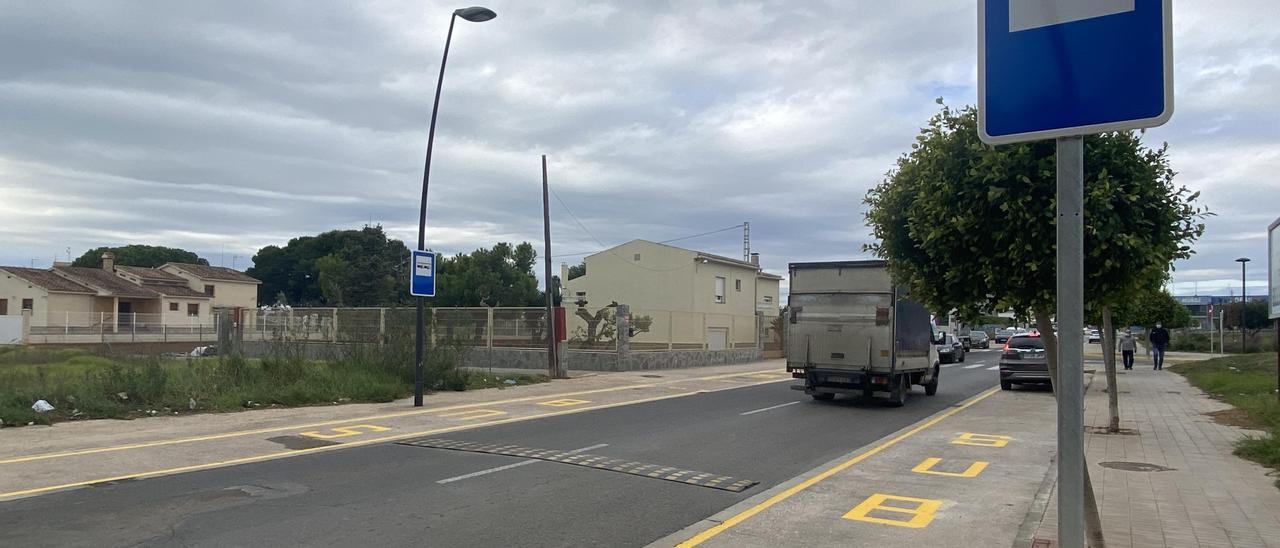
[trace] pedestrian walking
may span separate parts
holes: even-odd
[[[1168,344],[1170,337],[1168,330],[1162,327],[1162,323],[1157,322],[1155,328],[1150,331],[1149,338],[1152,347],[1153,361],[1154,363],[1153,370],[1162,370],[1166,345]]]
[[[1137,346],[1137,340],[1133,335],[1131,329],[1126,329],[1121,335],[1119,342],[1119,347],[1122,353],[1123,365],[1125,370],[1132,370],[1134,363],[1134,357]]]

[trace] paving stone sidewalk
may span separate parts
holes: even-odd
[[[1242,436],[1258,432],[1216,423],[1207,413],[1231,408],[1209,397],[1172,371],[1177,365],[1167,365],[1164,371],[1152,371],[1150,361],[1139,360],[1134,370],[1117,372],[1122,429],[1136,430],[1136,434],[1116,435],[1088,432],[1085,438],[1087,457],[1102,515],[1104,532],[1109,548],[1188,547],[1280,547],[1280,489],[1265,468],[1232,455],[1233,443]],[[1107,420],[1106,380],[1100,369],[1085,398],[1085,426],[1106,428]],[[1056,492],[1051,492],[1043,521],[1036,528],[1034,546],[1047,548],[1056,537]],[[1146,463],[1173,469],[1166,471],[1124,471],[1100,463]]]

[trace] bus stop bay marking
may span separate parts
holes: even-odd
[[[929,457],[914,467],[911,472],[925,474],[929,474],[950,477],[969,478],[976,477],[985,470],[990,463],[987,461],[973,461],[964,471],[958,472],[951,472],[936,470],[933,468],[943,460],[937,457]]]
[[[842,516],[844,519],[917,529],[926,527],[934,518],[936,512],[942,505],[942,500],[916,498],[876,493],[871,496]],[[870,514],[874,512],[882,516],[888,514],[892,516],[901,515],[911,516],[906,519],[897,519],[890,517],[878,517]],[[912,506],[886,505],[890,502],[897,503],[905,503]]]
[[[565,407],[585,404],[591,402],[587,400],[574,399],[568,398],[566,399],[562,399],[539,402],[540,405],[555,407]]]
[[[327,434],[320,431],[309,431],[300,433],[300,435],[317,439],[334,439],[360,435],[369,432],[383,432],[391,430],[391,428],[369,424],[361,424],[345,427],[337,427],[329,429]]]
[[[472,410],[438,414],[441,417],[454,418],[460,420],[470,420],[498,416],[507,414],[506,412],[492,409],[476,409]]]
[[[991,447],[995,447],[999,448],[1005,446],[1013,439],[1009,436],[989,434],[973,433],[962,433],[949,442],[952,444]]]

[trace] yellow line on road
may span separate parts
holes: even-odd
[[[134,479],[155,477],[241,464],[251,463],[368,445],[410,438],[479,428],[624,406],[689,396],[706,393],[702,391],[689,391],[678,393],[574,409],[570,409],[525,416],[455,426],[349,442],[336,445],[270,453],[233,459],[108,477],[0,493],[0,501],[13,498],[45,493],[95,484]],[[746,387],[773,383],[778,381],[765,381],[742,386]]]
[[[852,466],[946,419],[988,397],[1000,391],[997,387],[973,397],[959,406],[951,409],[910,430],[836,465],[741,512],[677,545],[678,548],[692,548],[720,534],[739,523]]]

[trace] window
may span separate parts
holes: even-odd
[[[764,295],[763,300],[765,303],[771,303],[774,301],[773,300],[772,296],[765,296]]]
[[[214,296],[215,290],[215,286],[213,285],[205,285],[204,287],[204,291],[205,295],[212,296]]]
[[[740,279],[735,279],[735,291],[737,292],[741,292],[742,288],[742,280]]]
[[[172,311],[178,311],[179,309],[179,303],[175,302],[171,302],[170,304],[169,302],[169,310]]]
[[[725,296],[726,278],[722,277],[715,277],[714,288],[714,303],[725,303]]]
[[[4,315],[8,315],[8,299],[0,299],[0,316]]]
[[[191,303],[187,305],[187,314],[190,316],[199,316],[199,303]]]
[[[22,301],[21,306],[23,310],[33,310],[33,299],[28,298],[24,298]]]
[[[641,260],[641,254],[639,253],[635,253],[634,256],[634,261],[638,261],[637,262]]]

